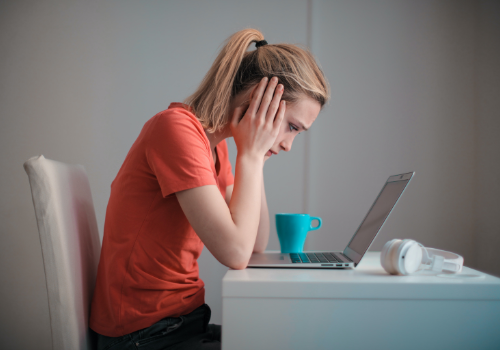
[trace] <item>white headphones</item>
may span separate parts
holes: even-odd
[[[415,241],[410,239],[393,239],[385,244],[381,253],[381,263],[383,268],[390,274],[396,274],[407,275],[419,270],[427,269],[438,272],[445,270],[450,272],[457,273],[461,272],[464,260],[463,257],[457,254],[432,248],[427,248]]]

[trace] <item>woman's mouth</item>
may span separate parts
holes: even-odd
[[[270,157],[273,153],[269,150],[268,152],[267,150],[266,156]]]

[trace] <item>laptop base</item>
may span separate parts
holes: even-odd
[[[325,252],[307,251],[300,253],[286,253],[274,252],[254,253],[252,256],[248,265],[249,268],[274,268],[313,269],[322,269],[326,268],[333,269],[355,268],[355,264],[343,256],[342,252]],[[325,258],[326,257],[327,261],[316,259],[312,259],[312,254]],[[330,258],[330,254],[334,254],[336,257],[335,261]],[[299,260],[301,261],[297,261],[297,255]],[[308,259],[304,257],[305,255]]]

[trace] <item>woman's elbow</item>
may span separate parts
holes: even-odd
[[[248,261],[247,263],[241,264],[230,266],[228,266],[232,269],[236,270],[240,270],[245,269],[248,265]]]
[[[238,260],[227,262],[225,265],[230,268],[236,270],[240,270],[245,269],[248,265],[249,261],[248,259],[246,260]]]

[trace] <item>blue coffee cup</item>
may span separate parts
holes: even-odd
[[[276,221],[276,227],[281,249],[281,253],[291,253],[302,252],[303,248],[308,232],[311,231],[318,230],[322,225],[322,221],[320,217],[314,217],[307,214],[280,213],[275,215]],[[312,226],[312,221],[318,220],[318,225],[315,227]]]

